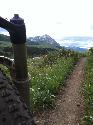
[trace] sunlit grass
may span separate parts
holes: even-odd
[[[66,57],[62,57],[58,59],[57,58],[56,63],[55,63],[51,65],[44,65],[44,67],[42,61],[37,61],[37,65],[33,60],[27,61],[29,62],[28,65],[29,72],[31,75],[31,82],[30,84],[31,96],[34,108],[45,108],[50,106],[50,107],[54,105],[55,95],[58,91],[59,87],[64,85],[64,81],[66,78],[70,73],[73,68],[74,62],[75,64],[75,59],[72,57],[64,58]],[[39,65],[42,63],[42,66]]]
[[[85,104],[86,109],[84,118],[82,124],[85,125],[93,125],[93,56],[89,56],[85,67],[85,77],[84,86],[84,90]]]

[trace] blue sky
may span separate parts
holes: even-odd
[[[13,17],[13,14],[17,13],[20,14],[21,17],[24,18],[27,29],[27,36],[33,36],[47,34],[49,35],[58,41],[60,41],[63,37],[68,36],[93,36],[93,0],[2,0],[0,4],[0,16],[4,17],[9,19]]]

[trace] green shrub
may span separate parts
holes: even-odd
[[[84,91],[85,103],[86,111],[85,112],[85,116],[84,116],[82,124],[85,125],[92,125],[93,123],[93,56],[89,56],[87,60],[87,62],[85,66],[85,77],[83,91]]]

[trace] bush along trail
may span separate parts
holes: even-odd
[[[82,125],[93,125],[93,48],[92,50],[92,55],[89,56],[86,62],[86,64],[84,70],[85,73],[84,78],[83,92],[85,99],[85,108],[86,106],[85,110],[85,114],[83,120]]]
[[[75,67],[74,71],[73,71],[71,76],[69,77],[65,83],[67,85],[64,88],[64,92],[63,90],[63,86],[59,93],[56,100],[55,108],[52,110],[45,111],[39,115],[35,118],[37,125],[80,125],[80,124],[82,121],[82,119],[84,115],[85,110],[84,103],[84,99],[82,93],[82,85],[84,78],[84,65],[86,61],[86,57],[82,57],[84,58],[81,58]],[[88,125],[93,125],[91,124],[85,124]]]

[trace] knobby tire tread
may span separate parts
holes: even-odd
[[[15,86],[15,84],[14,86],[8,77],[6,77],[6,76],[2,70],[1,68],[0,70],[0,125],[37,125],[34,122],[31,112],[29,111],[26,105],[22,99],[21,98],[18,91]]]

